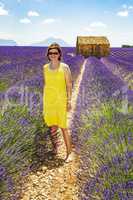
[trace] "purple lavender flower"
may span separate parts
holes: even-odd
[[[1,179],[6,175],[6,171],[5,167],[0,164],[0,179]]]
[[[8,176],[7,179],[8,191],[11,192],[13,191],[14,187],[14,182],[11,176]]]
[[[29,125],[28,119],[24,118],[21,118],[19,121],[20,125],[25,126]]]
[[[112,194],[111,190],[107,189],[106,188],[103,192],[103,194],[104,200],[112,200]]]

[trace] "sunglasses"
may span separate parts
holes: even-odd
[[[48,54],[50,55],[55,54],[53,55],[58,55],[60,53],[56,52],[50,52]]]

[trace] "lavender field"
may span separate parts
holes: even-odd
[[[111,48],[111,54],[107,57],[103,57],[99,59],[95,57],[90,57],[85,59],[82,55],[76,55],[76,49],[73,47],[62,47],[63,53],[63,62],[67,63],[71,69],[72,75],[73,91],[77,79],[84,65],[84,69],[82,79],[80,85],[76,102],[76,108],[71,122],[72,140],[81,159],[81,164],[77,174],[80,187],[79,195],[79,199],[86,200],[129,200],[133,199],[133,123],[133,48]],[[51,149],[48,133],[48,126],[43,122],[42,109],[43,79],[43,66],[47,61],[45,57],[46,47],[0,47],[0,140],[0,200],[19,200],[19,194],[21,189],[18,183],[20,179],[31,171],[34,163],[37,163],[39,158]]]

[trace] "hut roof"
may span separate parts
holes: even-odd
[[[109,41],[108,41],[107,37],[103,36],[77,36],[77,40],[78,44],[105,44],[109,45]]]

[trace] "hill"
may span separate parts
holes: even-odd
[[[50,37],[42,41],[35,43],[29,45],[32,46],[49,46],[51,43],[56,42],[60,45],[65,47],[69,47],[72,46],[63,40],[59,38]]]

